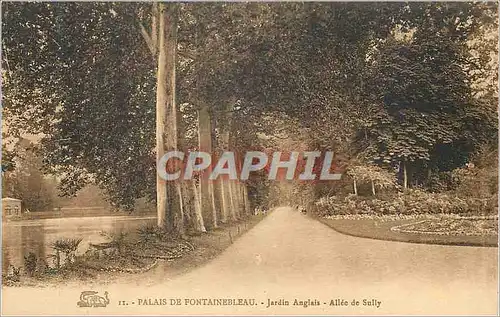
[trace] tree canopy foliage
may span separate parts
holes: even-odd
[[[392,169],[406,163],[414,179],[425,180],[427,169],[435,172],[448,171],[464,165],[481,145],[497,135],[496,108],[491,105],[497,95],[496,85],[480,84],[491,72],[491,45],[481,51],[481,33],[497,29],[496,5],[481,3],[307,3],[180,3],[178,23],[177,98],[180,109],[179,133],[183,147],[196,148],[196,112],[203,106],[209,107],[213,128],[214,147],[221,148],[223,131],[230,131],[233,149],[269,148],[280,134],[276,122],[289,122],[297,141],[315,149],[329,149],[361,157],[367,162]],[[71,195],[88,183],[97,183],[115,204],[130,209],[140,196],[155,200],[155,100],[156,78],[155,60],[141,34],[141,26],[151,33],[151,5],[147,3],[17,3],[2,3],[2,52],[4,117],[14,136],[25,133],[42,134],[41,151],[47,172],[62,176],[61,189]]]

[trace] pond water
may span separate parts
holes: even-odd
[[[28,220],[5,222],[2,223],[2,272],[5,273],[10,265],[17,267],[22,267],[24,262],[24,256],[31,252],[35,253],[39,257],[46,258],[47,262],[52,266],[52,261],[50,257],[54,252],[51,246],[57,240],[63,238],[83,238],[76,253],[84,253],[88,248],[89,242],[96,243],[109,241],[109,237],[105,234],[116,234],[122,232],[131,232],[147,224],[152,224],[156,223],[156,217],[152,216],[143,216],[139,217],[127,216],[106,216],[101,217],[60,218],[48,219]]]

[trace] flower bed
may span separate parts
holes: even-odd
[[[430,193],[419,190],[409,190],[403,193],[397,193],[390,197],[383,199],[350,195],[345,197],[338,197],[334,196],[322,198],[315,203],[316,212],[321,216],[340,215],[394,215],[398,214],[403,215],[434,214],[453,214],[463,216],[492,216],[497,214],[497,199],[462,198],[444,193]]]
[[[430,219],[426,220],[422,220],[417,222],[395,226],[390,229],[393,231],[408,233],[419,233],[443,235],[473,235],[482,236],[489,235],[493,236],[498,235],[498,228],[496,220],[482,219]]]

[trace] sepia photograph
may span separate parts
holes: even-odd
[[[1,1],[1,65],[2,181],[1,314],[5,316],[148,316],[157,315],[194,316],[385,316],[389,315],[494,316],[499,315],[498,158],[499,2],[437,2],[239,1],[233,2]]]

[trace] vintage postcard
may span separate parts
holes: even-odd
[[[498,2],[1,2],[2,183],[2,274],[1,311],[4,316],[159,315],[286,315],[498,315]]]

